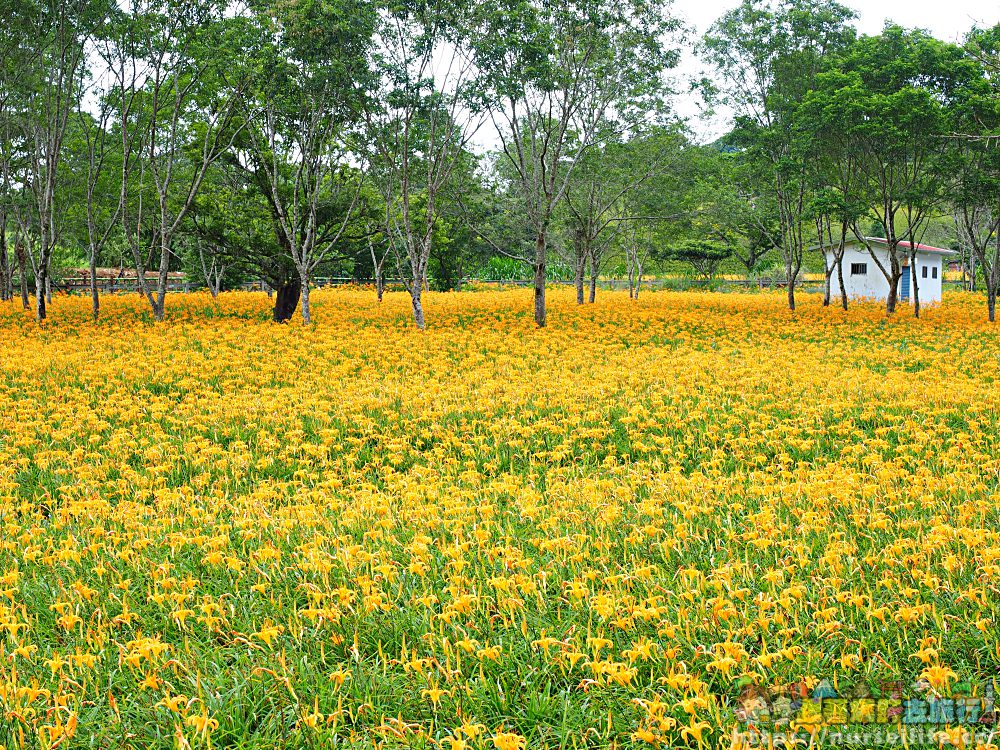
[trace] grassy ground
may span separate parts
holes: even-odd
[[[877,306],[825,311],[811,295],[790,315],[781,294],[650,293],[634,305],[623,293],[600,293],[597,306],[575,307],[572,290],[553,290],[550,328],[532,327],[529,290],[428,296],[428,332],[412,329],[406,297],[340,289],[315,294],[315,328],[269,325],[266,296],[173,296],[166,324],[152,325],[137,297],[108,298],[100,325],[88,323],[86,299],[58,299],[43,330],[9,305],[0,318],[0,747],[370,747],[519,748],[730,746],[748,684],[813,686],[825,677],[839,690],[897,680],[928,693],[972,692],[1000,666],[997,626],[1000,347],[979,300],[953,294],[917,322],[903,314],[888,322]]]

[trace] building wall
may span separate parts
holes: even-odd
[[[889,292],[889,284],[867,250],[863,247],[848,245],[845,250],[843,261],[843,279],[848,297],[859,299],[885,300]],[[836,271],[831,280],[832,297],[838,297],[842,294]],[[865,264],[867,273],[863,275],[851,275],[852,264]],[[876,253],[883,264],[888,266],[888,252],[876,249]],[[828,266],[833,263],[832,252],[827,257]]]
[[[944,267],[943,258],[939,255],[931,253],[924,254],[918,253],[916,258],[917,264],[916,277],[919,297],[921,304],[928,303],[940,302],[942,298],[942,286]],[[932,270],[937,267],[937,278],[934,280]],[[923,268],[927,268],[927,278],[923,277]]]
[[[843,262],[843,277],[848,297],[884,301],[889,294],[889,283],[865,247],[856,244],[846,246]],[[921,304],[941,301],[942,291],[943,263],[940,255],[933,253],[918,253],[916,276]],[[889,263],[888,250],[876,247],[875,252],[881,263],[888,269]],[[831,280],[832,297],[838,297],[841,293],[839,280],[835,272]],[[851,275],[852,264],[865,264],[867,273],[862,275]],[[931,269],[936,266],[938,279],[932,279],[933,274]],[[833,259],[831,252],[827,258],[827,263],[832,265]],[[928,277],[924,278],[922,274],[925,266],[928,270]]]

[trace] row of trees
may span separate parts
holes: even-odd
[[[113,256],[130,266],[156,320],[163,319],[170,271],[194,257],[214,289],[238,266],[275,287],[275,320],[287,320],[298,306],[309,322],[311,280],[322,265],[347,257],[370,269],[381,291],[388,264],[406,283],[417,326],[424,327],[422,296],[436,250],[439,266],[455,265],[442,251],[451,243],[490,248],[525,261],[534,270],[537,324],[545,325],[545,284],[558,214],[570,205],[581,215],[572,177],[593,168],[584,158],[589,152],[663,130],[664,73],[678,58],[667,42],[678,27],[664,2],[594,0],[496,2],[340,0],[249,1],[237,7],[223,0],[5,0],[0,7],[9,24],[0,33],[0,287],[5,298],[14,297],[13,278],[35,280],[36,316],[44,319],[53,257],[65,245],[83,248],[89,263],[94,315],[99,315],[98,266]],[[503,144],[487,176],[470,143],[483,127],[494,129]],[[604,204],[581,240],[584,254],[609,223]],[[495,198],[500,194],[511,215],[497,216]],[[613,202],[621,203],[630,186],[624,184]]]
[[[404,282],[418,327],[425,325],[422,295],[431,285],[454,287],[475,265],[516,263],[534,276],[534,319],[546,325],[546,281],[555,264],[575,277],[578,302],[593,301],[599,276],[614,263],[627,275],[635,297],[650,263],[684,260],[709,277],[730,256],[755,274],[776,254],[783,264],[791,308],[807,250],[830,247],[826,297],[848,240],[864,240],[874,225],[889,241],[889,266],[877,264],[895,289],[905,256],[943,214],[953,216],[959,239],[977,259],[993,318],[1000,273],[1000,163],[996,156],[1000,31],[973,31],[962,47],[893,26],[877,37],[857,37],[849,10],[828,0],[748,0],[718,20],[698,48],[715,69],[717,84],[699,87],[737,112],[734,130],[717,144],[696,146],[670,112],[669,72],[677,63],[682,30],[666,0],[430,0],[289,0],[285,2],[206,0],[0,0],[6,26],[0,30],[0,298],[29,300],[33,280],[35,315],[43,320],[54,267],[64,255],[86,259],[95,320],[100,313],[99,268],[127,267],[156,320],[162,319],[173,270],[202,276],[213,293],[242,278],[262,279],[275,290],[274,320],[311,319],[310,289],[317,275],[336,273],[374,281],[379,298],[390,275]]]
[[[722,17],[704,39],[703,50],[719,74],[720,96],[736,110],[737,120],[729,141],[738,152],[733,182],[748,232],[779,250],[788,277],[788,307],[795,309],[794,290],[807,249],[817,246],[830,251],[826,272],[828,305],[831,276],[840,275],[845,244],[852,239],[868,245],[866,229],[874,226],[888,242],[888,264],[871,257],[890,285],[887,312],[894,312],[905,257],[914,263],[915,250],[935,218],[953,214],[959,237],[975,257],[985,282],[990,319],[994,320],[1000,250],[1000,157],[995,147],[1000,136],[1000,28],[971,31],[965,45],[947,44],[923,32],[888,25],[879,36],[857,36],[850,24],[854,12],[833,2],[790,0],[773,5],[749,0]],[[913,283],[914,314],[920,314],[919,288]]]

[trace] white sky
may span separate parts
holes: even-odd
[[[975,24],[992,26],[1000,20],[1000,5],[994,0],[840,0],[843,4],[856,10],[859,15],[857,26],[862,33],[874,34],[879,32],[887,19],[907,27],[924,28],[940,38],[949,41],[957,41]],[[738,5],[738,0],[675,0],[674,10],[696,28],[699,33],[704,33],[714,20],[728,10]]]
[[[859,16],[855,24],[862,34],[878,34],[888,19],[905,27],[926,29],[941,40],[957,42],[975,25],[990,27],[1000,22],[1000,4],[995,0],[839,0],[845,5],[854,9]],[[712,23],[726,11],[740,4],[740,0],[675,0],[674,11],[693,27],[692,42],[704,34]],[[727,128],[727,115],[722,112],[708,122],[695,119],[699,111],[698,102],[688,95],[681,95],[676,103],[678,114],[691,118],[690,125],[697,139],[705,142],[723,134]],[[680,77],[697,75],[704,67],[688,50],[677,73]]]

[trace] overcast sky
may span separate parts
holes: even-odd
[[[857,25],[862,33],[873,34],[878,33],[888,19],[907,27],[925,28],[943,40],[957,41],[975,24],[992,26],[1000,21],[1000,3],[994,0],[842,0],[843,4],[856,10],[860,16]],[[721,14],[739,4],[739,0],[675,0],[675,10],[701,33]]]
[[[839,0],[844,4],[854,9],[859,15],[855,25],[863,34],[877,34],[888,20],[910,28],[923,28],[945,41],[960,41],[974,25],[992,26],[1000,22],[1000,2],[995,0]],[[693,29],[692,42],[706,32],[710,25],[725,12],[740,4],[740,0],[675,0],[674,9]],[[728,115],[725,111],[708,121],[697,119],[700,104],[693,97],[681,95],[675,103],[676,111],[687,118],[697,140],[709,141],[725,133],[728,125]],[[681,78],[695,76],[705,68],[688,49],[677,73]]]
[[[974,25],[992,26],[1000,22],[1000,0],[839,0],[859,13],[855,25],[863,34],[878,34],[888,19],[909,28],[924,28],[944,41],[960,41]],[[674,0],[673,9],[692,29],[681,64],[675,72],[677,89],[684,92],[686,81],[710,72],[694,55],[692,48],[695,42],[720,15],[740,4],[741,0]],[[729,128],[730,114],[723,109],[710,119],[700,119],[701,101],[695,94],[681,94],[675,99],[674,110],[687,119],[695,141],[708,142],[724,134]],[[487,125],[476,134],[473,143],[481,150],[498,149],[499,141],[494,129]]]

